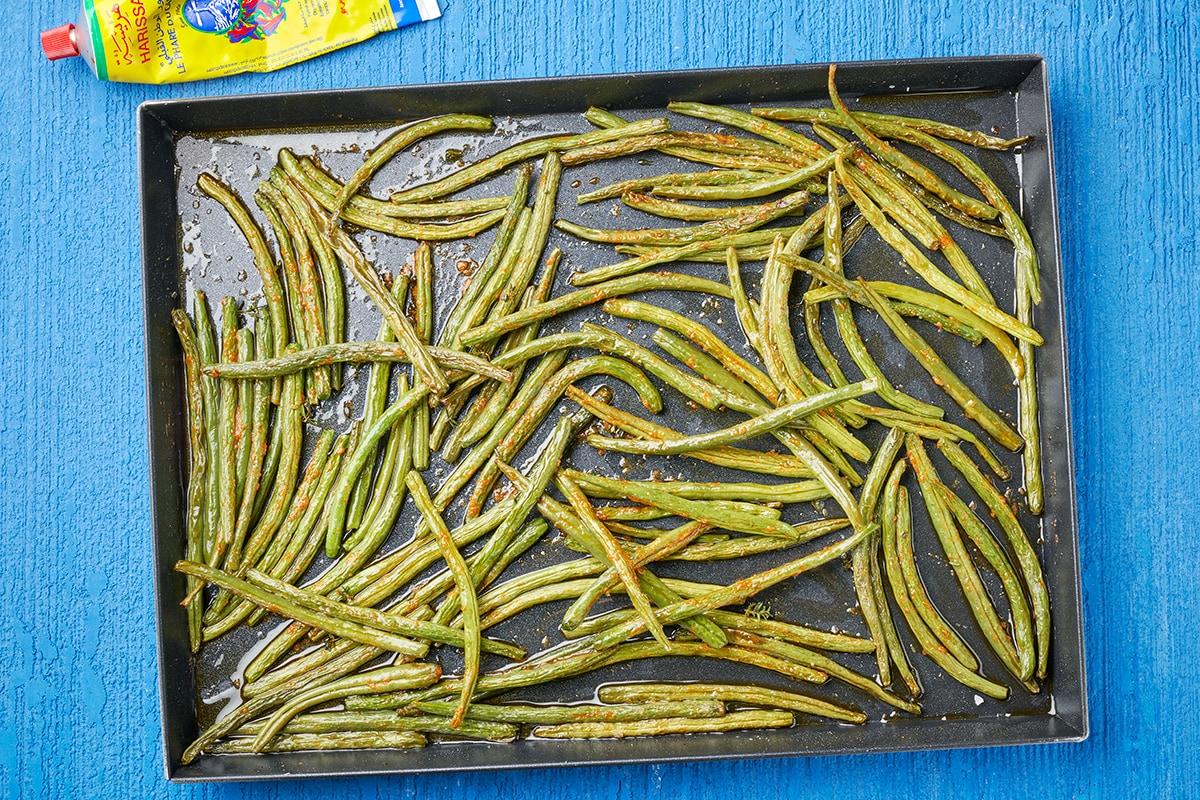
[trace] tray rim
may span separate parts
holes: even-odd
[[[1040,253],[1044,261],[1050,255],[1058,278],[1058,311],[1062,337],[1061,347],[1064,418],[1062,422],[1067,441],[1062,453],[1065,462],[1066,486],[1060,480],[1058,492],[1068,494],[1068,501],[1062,511],[1069,516],[1071,524],[1071,540],[1065,548],[1060,545],[1055,548],[1056,559],[1066,558],[1074,579],[1074,587],[1055,586],[1057,604],[1068,603],[1078,621],[1069,631],[1064,631],[1056,621],[1056,642],[1060,644],[1069,637],[1072,651],[1078,656],[1077,668],[1071,674],[1078,682],[1078,715],[1070,723],[1054,713],[1039,718],[1041,726],[1056,729],[1051,733],[1035,736],[1020,733],[1029,725],[1018,723],[998,726],[994,721],[977,719],[942,721],[933,742],[906,742],[903,736],[895,743],[873,743],[866,747],[843,743],[860,737],[843,735],[842,743],[814,746],[798,746],[751,751],[733,747],[699,755],[692,753],[646,755],[637,753],[636,748],[628,754],[606,755],[558,759],[539,758],[534,761],[501,760],[485,764],[435,764],[415,767],[388,764],[385,752],[382,759],[365,759],[379,762],[365,764],[351,769],[315,768],[300,767],[291,756],[257,758],[278,763],[274,771],[215,770],[205,766],[214,756],[185,767],[178,764],[178,749],[172,746],[172,731],[169,724],[170,693],[164,663],[167,642],[162,621],[167,609],[164,583],[170,578],[169,566],[162,563],[162,540],[159,534],[159,506],[156,501],[151,511],[153,531],[153,554],[155,567],[156,639],[164,764],[164,774],[170,781],[182,783],[233,780],[262,780],[302,777],[328,777],[356,775],[409,774],[462,771],[472,769],[520,769],[571,766],[674,762],[692,760],[718,760],[751,756],[768,757],[827,754],[859,754],[940,749],[959,749],[979,747],[1081,741],[1089,735],[1087,686],[1082,617],[1082,582],[1079,547],[1069,380],[1069,355],[1066,337],[1066,309],[1063,284],[1059,214],[1055,179],[1053,142],[1046,61],[1038,55],[995,56],[838,62],[840,74],[851,77],[856,70],[892,69],[897,70],[986,65],[1003,66],[1025,71],[1025,76],[1015,83],[973,86],[954,86],[943,88],[942,92],[964,92],[1006,88],[1013,91],[1032,78],[1038,80],[1042,101],[1039,108],[1047,137],[1047,185],[1039,188],[1046,192],[1050,218],[1050,253]],[[142,253],[147,376],[147,423],[149,440],[153,443],[158,435],[155,426],[158,419],[155,404],[158,398],[152,378],[155,369],[150,345],[153,328],[152,311],[150,307],[150,278],[155,266],[146,241],[154,239],[157,218],[148,212],[148,200],[153,193],[147,177],[153,170],[151,150],[154,135],[176,137],[180,132],[209,134],[235,130],[276,130],[307,127],[305,123],[281,122],[256,126],[189,125],[182,131],[177,122],[185,115],[230,108],[240,112],[244,108],[262,109],[282,106],[294,116],[298,107],[325,109],[323,104],[311,102],[317,98],[344,98],[359,99],[408,93],[418,95],[451,93],[494,92],[540,88],[546,90],[583,85],[587,87],[609,86],[614,83],[651,82],[691,82],[715,79],[749,79],[783,75],[822,74],[829,64],[791,64],[688,70],[667,70],[648,72],[514,79],[340,89],[311,90],[243,95],[234,95],[147,101],[138,106],[137,129],[139,156],[139,177],[143,255]],[[377,117],[371,120],[346,118],[334,111],[335,104],[316,115],[328,118],[333,113],[338,119],[307,123],[324,127],[365,125],[404,118],[402,113]],[[156,468],[156,450],[152,445],[149,449],[151,497],[156,498],[162,489]],[[986,741],[961,738],[962,729],[973,726],[986,728],[991,725]],[[327,754],[333,761],[343,760],[351,754]],[[558,750],[564,748],[544,747],[549,742],[538,740],[540,749]],[[582,103],[573,103],[562,110],[582,109]],[[923,727],[927,728],[937,721],[925,719]],[[504,751],[515,753],[512,745],[503,745]],[[727,734],[722,740],[731,741],[737,737]],[[306,109],[302,113],[312,119],[314,115]],[[299,763],[303,765],[303,757],[313,755],[301,753]],[[522,112],[516,110],[512,113],[553,113],[557,112]],[[171,216],[178,214],[172,202]],[[362,761],[363,752],[352,755]],[[173,482],[173,476],[167,476],[166,484]],[[755,739],[764,737],[747,736],[743,739]],[[229,757],[217,759],[229,763]],[[847,96],[854,96],[855,92],[847,91]],[[618,740],[605,740],[609,744]],[[376,754],[384,751],[367,751]],[[755,93],[747,90],[747,96]]]

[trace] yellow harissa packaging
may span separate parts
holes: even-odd
[[[272,71],[401,27],[441,16],[437,0],[84,0],[78,22],[42,32],[42,47],[50,59],[81,55],[100,79],[123,82],[162,83],[199,80],[246,72]]]

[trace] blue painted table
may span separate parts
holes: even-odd
[[[3,797],[542,797],[719,797],[735,791],[738,797],[1192,797],[1200,793],[1198,690],[1195,638],[1186,634],[1200,612],[1194,524],[1200,510],[1200,392],[1198,233],[1200,206],[1193,184],[1197,160],[1200,30],[1186,1],[1081,0],[1072,4],[834,0],[824,3],[597,0],[574,3],[443,0],[444,17],[275,74],[164,88],[99,84],[77,63],[46,64],[36,45],[37,32],[75,16],[69,0],[5,9],[11,51],[0,74],[0,185],[5,193],[0,228],[0,380],[6,407],[0,423],[0,791]],[[1092,736],[1082,744],[914,754],[252,785],[174,786],[163,781],[154,656],[133,112],[141,100],[197,95],[702,67],[1034,52],[1048,59],[1056,143],[1074,413]]]

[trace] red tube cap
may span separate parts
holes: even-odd
[[[75,41],[75,25],[68,23],[41,33],[41,45],[48,59],[55,60],[68,57],[79,56],[80,52]]]

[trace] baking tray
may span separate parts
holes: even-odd
[[[218,641],[193,658],[187,648],[183,578],[171,568],[183,555],[184,405],[179,351],[169,314],[203,287],[213,300],[232,292],[253,303],[258,286],[249,253],[222,211],[193,189],[199,170],[213,170],[248,198],[281,145],[318,154],[337,174],[349,174],[369,148],[400,122],[453,111],[493,115],[505,136],[444,136],[379,173],[376,189],[404,179],[404,170],[439,175],[465,149],[468,161],[517,138],[588,128],[581,113],[593,104],[637,117],[662,116],[669,101],[690,100],[745,108],[749,104],[827,105],[825,65],[724,69],[159,101],[142,104],[138,115],[150,467],[163,741],[167,776],[175,782],[539,767],[991,746],[1081,740],[1088,731],[1063,302],[1046,66],[1037,56],[846,63],[838,66],[839,90],[857,108],[931,117],[967,127],[1035,137],[1016,153],[974,152],[1014,201],[1028,225],[1040,257],[1045,297],[1034,320],[1046,339],[1037,363],[1047,498],[1040,520],[1021,511],[1042,558],[1052,598],[1053,636],[1050,676],[1038,696],[1017,689],[1004,704],[984,699],[950,680],[920,655],[913,657],[926,691],[925,715],[913,719],[841,688],[818,687],[815,693],[854,702],[871,716],[862,727],[811,721],[780,731],[575,742],[525,739],[512,744],[438,743],[420,750],[205,757],[181,767],[180,753],[236,690],[228,682],[232,664],[280,623],[277,619]],[[790,582],[763,598],[781,618],[808,623],[824,614],[843,629],[858,630],[845,566],[832,563],[807,580]],[[986,401],[1012,413],[1016,397],[1002,363],[939,337],[935,341],[946,360],[972,364],[964,376]],[[601,228],[635,224],[614,219],[615,203],[575,208],[571,184],[605,183],[630,169],[626,158],[620,168],[606,161],[567,170],[560,193],[559,215]],[[867,343],[913,395],[937,402],[937,392],[897,344],[862,317]],[[1011,303],[1011,256],[968,231],[954,230],[1004,303]],[[665,660],[657,668],[678,679],[784,683],[728,664]],[[475,241],[437,247],[439,298],[446,304],[457,294],[456,259],[483,259],[490,233]],[[567,251],[558,291],[569,273],[612,261],[610,247],[582,244],[555,233],[550,241]],[[628,664],[560,685],[561,697],[585,701],[598,683],[650,678],[640,665]],[[380,270],[399,268],[414,245],[379,235],[358,238]],[[543,618],[503,628],[496,634],[530,646],[554,635],[554,604]],[[658,298],[720,330],[733,309],[704,308],[696,298]],[[352,292],[351,337],[373,338],[378,317]],[[562,547],[537,547],[510,568],[518,572],[571,556]],[[697,416],[666,391],[666,423],[694,430]],[[935,599],[956,591],[948,569],[923,568]],[[896,258],[867,237],[853,257],[896,267]],[[543,333],[575,327],[600,312],[594,308],[546,324]],[[705,577],[730,580],[762,568],[731,562]],[[667,157],[644,154],[635,165],[650,174],[670,170]],[[347,415],[332,404],[313,419],[325,427],[344,425]],[[383,553],[412,529],[413,511],[407,508]],[[571,458],[581,468],[596,467],[598,457],[577,446]],[[969,617],[942,606],[948,616],[977,642]],[[675,128],[719,129],[700,121],[671,115]],[[873,674],[872,657],[843,657],[848,666]],[[1004,675],[989,653],[980,652],[988,675]],[[914,514],[918,547],[932,535]],[[638,462],[632,469],[639,478],[660,465]],[[746,264],[747,280],[754,285],[761,265]],[[703,265],[675,265],[680,271],[713,272]],[[510,174],[493,183],[498,194],[508,190]],[[690,475],[717,475],[690,461]],[[1017,459],[1005,453],[1006,462],[1020,475]],[[452,652],[443,654],[448,671],[455,668]]]

